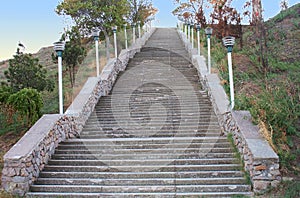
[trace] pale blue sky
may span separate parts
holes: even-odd
[[[42,47],[51,46],[53,42],[59,39],[61,33],[65,25],[63,17],[59,16],[54,12],[55,8],[59,1],[60,0],[2,0],[0,4],[0,25],[1,29],[0,40],[0,60],[4,60],[10,58],[15,54],[18,42],[21,41],[26,47],[26,52],[31,53],[37,52]],[[170,13],[174,8],[173,0],[153,0],[154,4],[159,10],[159,12],[155,18],[160,22],[156,22],[156,25],[168,27],[176,25],[176,18]],[[267,19],[277,14],[280,9],[279,4],[280,0],[262,0],[265,12],[263,16]],[[245,0],[233,0],[233,4],[240,10]],[[298,0],[289,0],[289,6],[293,5],[300,2]]]

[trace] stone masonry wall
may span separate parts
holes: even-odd
[[[281,182],[281,175],[279,169],[279,157],[273,150],[269,144],[261,135],[259,131],[259,127],[252,124],[252,119],[249,111],[232,111],[230,108],[230,103],[226,94],[221,84],[221,82],[217,74],[208,74],[205,57],[197,55],[197,50],[191,48],[191,46],[183,32],[179,31],[179,34],[190,56],[194,65],[197,69],[202,85],[208,92],[220,125],[224,133],[232,133],[234,142],[240,153],[243,159],[245,171],[249,172],[254,192],[260,194],[265,192],[270,186],[275,187]]]
[[[137,39],[136,43],[127,50],[122,50],[118,58],[110,61],[104,68],[99,78],[95,77],[89,78],[80,92],[73,102],[63,115],[53,114],[55,115],[43,115],[29,130],[4,156],[4,167],[2,173],[2,187],[6,191],[16,195],[23,196],[30,189],[30,185],[38,178],[39,174],[50,159],[59,143],[66,140],[66,139],[79,136],[87,119],[93,111],[101,96],[107,95],[111,90],[119,72],[125,70],[125,69],[130,58],[131,58],[138,52],[155,30],[156,29],[151,29],[150,31],[144,34],[142,38]]]

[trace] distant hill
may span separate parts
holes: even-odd
[[[32,55],[37,58],[39,59],[39,63],[45,67],[48,71],[51,70],[49,71],[56,69],[56,64],[54,64],[52,60],[52,56],[51,56],[54,51],[53,50],[53,46],[48,46],[50,47],[42,47],[37,53],[33,53]],[[4,71],[8,69],[9,64],[9,60],[5,60],[0,62],[0,82],[3,81],[5,81]]]

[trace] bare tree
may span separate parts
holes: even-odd
[[[282,0],[280,3],[281,10],[286,10],[288,7],[288,0]]]
[[[175,15],[179,16],[183,16],[186,19],[193,17],[194,17],[193,20],[194,18],[199,25],[200,23],[202,27],[206,27],[206,20],[204,11],[204,7],[205,1],[207,4],[207,1],[203,0],[187,0],[183,1],[179,0],[174,0],[175,4],[178,5],[173,11],[172,13]]]
[[[231,7],[231,4],[232,0],[221,0],[223,1],[217,0],[210,0],[211,6],[212,4],[213,12],[211,13],[212,23],[213,23],[217,24],[216,33],[217,37],[221,38],[230,34],[242,38],[242,32],[241,19],[242,21],[241,15],[235,8]],[[230,28],[234,26],[235,26],[234,31]]]
[[[253,8],[252,15],[252,24],[255,25],[256,25],[261,22],[262,18],[263,18],[262,15],[262,7],[261,0],[252,0],[252,10]]]

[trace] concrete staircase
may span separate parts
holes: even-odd
[[[28,197],[187,197],[200,197],[204,196],[219,197],[229,197],[235,195],[251,195],[251,188],[246,182],[240,166],[226,137],[221,135],[221,131],[207,94],[201,89],[196,69],[192,65],[175,29],[158,29],[153,35],[142,50],[131,60],[126,71],[120,75],[110,95],[102,98],[100,100],[85,126],[80,138],[70,139],[60,144],[52,158],[41,173],[39,178],[31,187]]]

